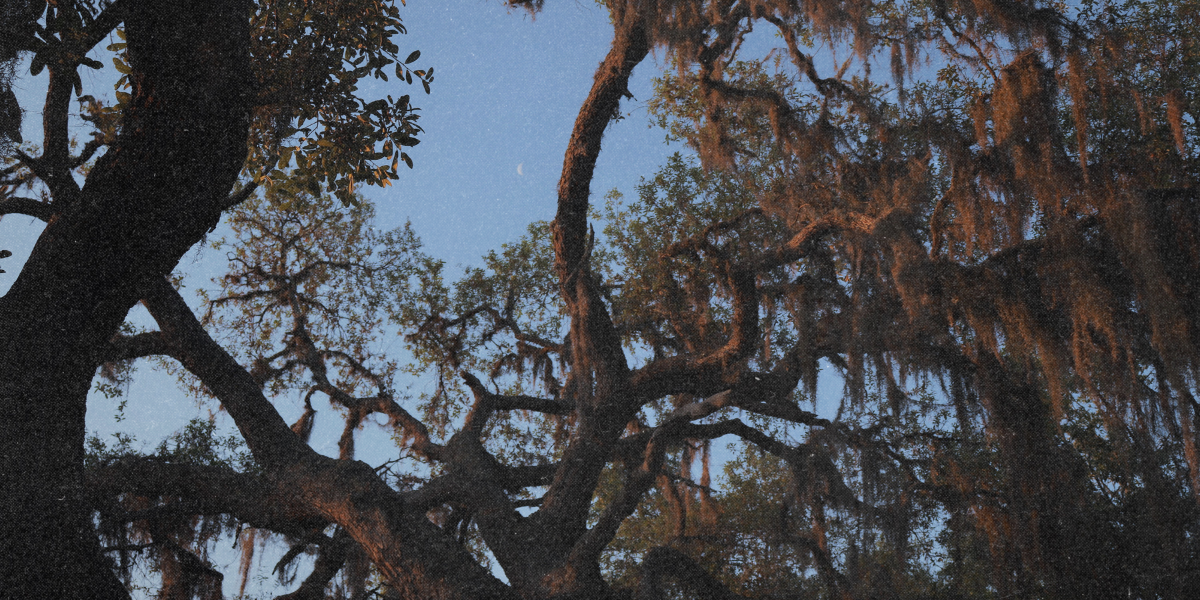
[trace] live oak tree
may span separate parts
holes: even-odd
[[[407,100],[356,101],[345,78],[377,76],[399,57],[389,37],[400,28],[392,7],[366,2],[195,6],[55,4],[22,20],[33,65],[51,71],[42,156],[16,153],[1,208],[46,219],[47,229],[0,306],[5,586],[11,596],[124,596],[119,568],[140,557],[156,561],[164,597],[212,596],[221,577],[206,560],[207,544],[231,529],[251,549],[247,527],[291,542],[280,571],[306,550],[317,556],[292,598],[322,597],[336,577],[345,592],[410,598],[811,597],[1185,597],[1197,591],[1197,286],[1200,258],[1196,189],[1197,14],[1195,2],[1053,4],[1002,0],[883,2],[647,2],[609,2],[614,39],[575,124],[564,160],[556,217],[451,285],[409,231],[374,232],[352,182],[387,182],[417,130]],[[96,370],[119,378],[122,360],[165,356],[233,418],[250,457],[197,422],[148,457],[83,443],[83,401]],[[671,136],[692,146],[703,165],[675,158],[630,199],[594,205],[590,185],[605,128],[618,113],[632,71],[659,47],[672,64],[650,105]],[[128,46],[112,45],[133,89],[116,110],[88,103],[99,132],[82,157],[71,154],[65,112],[85,51],[122,23]],[[227,212],[235,233],[230,270],[197,317],[164,275]],[[397,459],[375,470],[353,458],[356,431],[377,412],[396,435]],[[316,454],[306,443],[324,398],[345,421],[337,459]],[[840,370],[847,389],[835,419],[821,418],[809,403],[829,370]],[[718,491],[709,472],[712,441],[729,435],[746,443]],[[376,351],[385,318],[401,328],[414,360],[402,365]],[[394,389],[400,369],[438,377],[437,393],[409,398]],[[121,332],[127,309],[140,299],[158,324],[155,332]],[[287,425],[272,402],[302,403],[299,421]],[[485,546],[508,579],[503,584],[481,562]],[[14,195],[26,183],[45,187],[44,201]],[[756,56],[764,28],[783,46]],[[815,54],[822,47],[842,57],[831,68]]]
[[[30,76],[46,71],[49,79],[40,152],[13,151],[3,175],[4,192],[0,212],[26,214],[48,222],[35,248],[0,304],[0,410],[4,414],[0,445],[4,466],[0,480],[0,555],[5,557],[0,586],[11,597],[123,597],[127,595],[97,544],[82,474],[85,400],[91,381],[128,309],[171,270],[181,255],[216,225],[222,212],[294,159],[300,168],[298,180],[346,195],[355,180],[381,183],[393,176],[402,145],[413,145],[417,126],[407,98],[364,101],[355,96],[355,81],[395,68],[394,76],[412,77],[391,38],[402,29],[395,6],[373,2],[156,3],[120,1],[112,2],[5,2],[3,65],[11,67],[14,55],[27,57]],[[104,107],[88,96],[79,97],[85,114],[97,124],[97,133],[75,153],[67,128],[74,95],[81,92],[79,68],[101,66],[87,54],[119,28],[128,41],[111,44],[117,68],[128,72],[117,95],[119,107]],[[40,198],[20,195],[29,183],[44,191]],[[251,421],[271,426],[266,415],[253,409]],[[243,170],[252,180],[230,195]],[[15,128],[8,122],[2,135],[11,143]],[[5,78],[6,116],[13,107]],[[258,452],[267,442],[248,442]]]

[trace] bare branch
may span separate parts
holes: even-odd
[[[208,335],[185,302],[166,279],[157,278],[150,282],[143,303],[158,323],[160,330],[174,341],[177,351],[172,356],[181,362],[188,370],[197,375],[220,400],[234,420],[256,458],[269,466],[279,466],[293,463],[301,457],[313,454],[312,450],[298,438],[263,394],[256,380]]]
[[[482,382],[472,374],[464,371],[462,377],[475,396],[475,403],[466,419],[463,430],[472,432],[477,436],[481,433],[492,413],[497,410],[525,410],[550,414],[565,415],[570,413],[571,407],[560,401],[521,395],[500,395],[489,392]]]
[[[152,356],[172,356],[178,352],[171,339],[161,332],[156,331],[152,332],[145,332],[130,336],[126,335],[118,335],[111,340],[108,348],[104,350],[97,361],[101,363],[121,361]]]
[[[0,215],[13,214],[22,214],[36,218],[44,222],[48,222],[53,215],[54,211],[50,204],[30,198],[22,197],[7,197],[0,200]]]
[[[256,181],[250,181],[228,197],[225,202],[222,211],[228,210],[242,203],[251,197],[258,188],[260,184]]]
[[[339,528],[332,539],[328,540],[320,545],[320,551],[312,571],[295,591],[275,598],[275,600],[323,600],[325,596],[325,590],[329,583],[345,563],[349,548],[354,543],[344,529]]]

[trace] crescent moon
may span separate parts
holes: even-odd
[[[518,175],[522,175],[523,177],[523,163],[521,163],[517,165],[517,171]]]

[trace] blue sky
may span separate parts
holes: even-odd
[[[508,11],[498,2],[432,2],[413,0],[402,13],[410,33],[399,41],[402,48],[421,49],[420,64],[434,66],[436,77],[432,95],[414,94],[414,102],[422,108],[423,142],[411,153],[417,165],[390,189],[376,196],[384,226],[399,225],[407,217],[425,241],[428,252],[452,264],[476,262],[483,253],[522,235],[529,221],[554,218],[556,187],[566,146],[577,110],[589,91],[595,67],[606,55],[612,32],[606,13],[592,2],[552,2],[534,19],[521,11]],[[656,65],[650,61],[638,67],[630,88],[637,100],[622,107],[630,117],[609,127],[592,189],[596,198],[616,187],[630,192],[640,176],[651,174],[669,153],[680,149],[666,147],[662,131],[649,128],[643,103],[649,96]]]

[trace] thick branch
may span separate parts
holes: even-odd
[[[558,208],[552,228],[556,273],[571,321],[569,337],[572,369],[564,393],[577,403],[578,426],[537,517],[551,534],[548,544],[568,547],[585,526],[590,503],[590,496],[606,460],[606,445],[620,434],[630,407],[621,393],[628,377],[628,365],[621,340],[588,265],[592,241],[587,222],[590,186],[605,127],[617,113],[633,69],[648,55],[650,43],[643,17],[636,8],[619,14],[614,10],[615,32],[610,51],[597,70],[591,91],[580,109],[564,159],[564,166],[558,189]]]
[[[278,597],[274,600],[323,600],[325,596],[325,590],[329,583],[345,563],[349,548],[353,542],[343,529],[339,529],[332,539],[322,544],[312,571],[295,591]]]
[[[153,356],[172,356],[178,354],[178,349],[163,332],[155,331],[141,333],[134,335],[118,335],[111,340],[109,346],[101,352],[97,362],[102,363],[113,362]]]
[[[565,156],[563,170],[558,187],[558,209],[554,224],[555,265],[562,283],[581,267],[587,246],[587,211],[590,193],[590,186],[605,129],[618,110],[620,98],[627,93],[627,86],[634,67],[646,57],[650,48],[646,30],[640,15],[627,14],[623,23],[617,23],[614,39],[610,51],[598,69],[590,93],[579,111]],[[574,297],[574,292],[563,290],[570,297]]]
[[[294,434],[263,395],[254,378],[210,338],[178,294],[165,279],[159,279],[146,294],[146,305],[164,332],[175,337],[181,348],[179,358],[221,401],[238,426],[252,452],[278,482],[294,490],[298,499],[326,518],[344,527],[393,586],[411,595],[451,599],[512,598],[515,594],[481,567],[467,553],[428,521],[424,512],[404,505],[396,492],[388,487],[371,468],[361,462],[336,460],[316,454]]]
[[[0,473],[0,551],[8,567],[0,570],[0,588],[13,597],[69,597],[85,593],[98,598],[128,597],[99,556],[91,519],[74,497],[81,493],[81,449],[84,438],[86,398],[98,354],[112,339],[146,282],[167,275],[182,256],[220,218],[217,200],[226,196],[246,158],[249,109],[244,93],[249,75],[249,5],[233,0],[120,3],[129,8],[125,19],[133,89],[117,138],[88,174],[77,203],[54,198],[65,207],[48,222],[15,281],[0,302],[0,453],[9,462]]]
[[[149,284],[145,295],[144,304],[158,324],[161,331],[173,341],[177,348],[173,356],[202,381],[222,403],[234,420],[255,457],[270,469],[292,463],[313,453],[293,432],[263,394],[254,378],[208,335],[180,295],[165,278],[158,278]]]
[[[9,197],[0,200],[0,215],[13,214],[21,214],[33,217],[45,222],[49,221],[54,213],[51,207],[48,203],[42,202],[34,199],[22,197]]]
[[[878,228],[911,217],[906,211],[892,209],[874,217],[858,213],[836,212],[810,224],[781,245],[766,251],[753,259],[727,267],[729,285],[733,294],[734,308],[733,333],[726,344],[711,354],[700,358],[678,355],[655,360],[634,372],[630,378],[629,395],[643,402],[678,393],[688,393],[700,396],[709,396],[734,384],[740,377],[737,361],[752,353],[758,340],[757,313],[758,294],[754,284],[755,275],[797,261],[813,252],[826,236],[841,231],[875,232]],[[675,251],[686,251],[686,244]],[[703,240],[696,240],[693,244],[703,244]]]
[[[110,504],[123,494],[148,497],[175,497],[171,512],[188,515],[210,515],[227,514],[253,526],[300,538],[314,530],[321,530],[329,523],[324,517],[301,501],[293,491],[266,478],[215,466],[195,465],[142,457],[129,457],[112,461],[86,472],[85,483],[93,507],[100,508],[108,518],[121,518],[120,513],[114,512]],[[138,514],[129,514],[128,519],[136,519]]]
[[[628,370],[620,339],[604,306],[602,296],[592,280],[588,262],[592,242],[587,221],[590,187],[604,132],[608,124],[618,112],[621,96],[628,94],[627,85],[633,70],[648,54],[650,45],[643,17],[636,9],[623,14],[617,24],[611,49],[597,70],[592,88],[578,114],[564,159],[564,165],[558,188],[558,208],[552,227],[556,272],[564,299],[572,318],[572,348],[577,361],[589,368],[619,376]]]
[[[477,377],[470,373],[463,371],[462,377],[475,396],[475,403],[465,421],[463,430],[472,432],[476,436],[481,434],[490,416],[497,410],[525,410],[549,414],[564,415],[569,414],[571,407],[556,400],[520,395],[502,395],[491,393]]]

